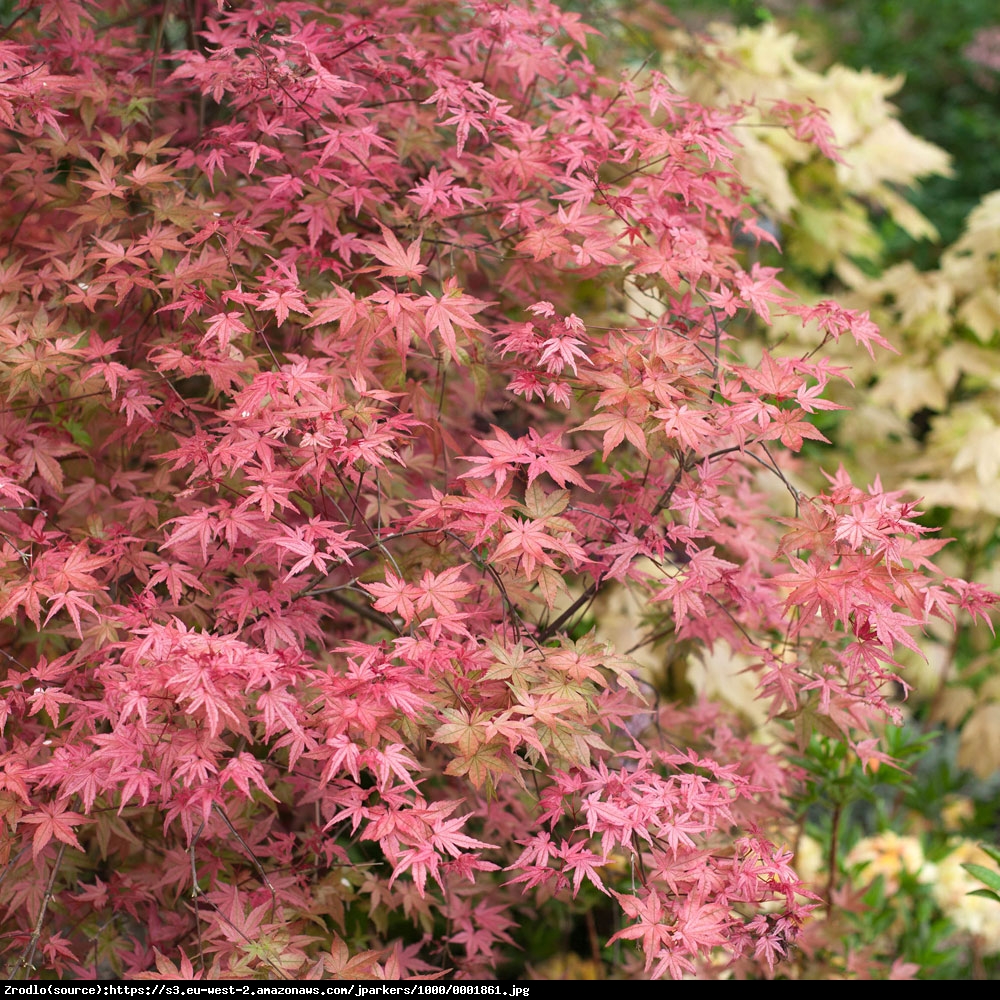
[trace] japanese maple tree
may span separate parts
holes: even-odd
[[[773,268],[742,266],[733,236],[765,239],[731,166],[739,114],[694,105],[654,71],[601,78],[585,57],[589,27],[549,2],[100,2],[38,0],[20,11],[0,36],[0,163],[4,201],[0,271],[0,613],[4,659],[0,683],[0,899],[8,975],[272,978],[487,976],[512,968],[525,923],[601,899],[613,922],[590,930],[617,975],[675,976],[774,970],[820,898],[796,878],[781,823],[797,777],[780,742],[836,731],[866,760],[882,759],[871,727],[894,713],[895,650],[914,646],[928,616],[983,615],[993,595],[935,570],[937,547],[907,498],[833,474],[826,495],[803,497],[788,478],[831,380],[850,376],[822,357],[765,353],[754,367],[729,350],[728,318],[786,313],[877,350],[888,346],[865,314],[793,301]],[[580,624],[596,595],[625,585],[650,606],[651,634],[750,656],[775,725],[753,741],[716,706],[663,700],[650,677]],[[787,488],[788,509],[777,509],[769,480]],[[807,137],[828,143],[817,112]]]

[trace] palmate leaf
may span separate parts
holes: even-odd
[[[445,770],[448,775],[467,776],[475,789],[487,791],[495,787],[505,777],[514,778],[521,786],[527,788],[520,771],[529,766],[511,753],[504,740],[495,740],[490,743],[478,746],[472,753],[457,755],[450,761]]]

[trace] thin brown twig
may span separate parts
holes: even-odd
[[[34,970],[33,962],[38,942],[40,938],[47,910],[53,898],[53,888],[63,857],[66,845],[61,843],[52,869],[30,939],[24,950],[11,970],[10,976],[12,980],[23,967],[25,971],[25,977]]]

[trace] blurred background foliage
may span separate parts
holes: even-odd
[[[912,133],[950,151],[956,162],[953,176],[928,179],[911,196],[916,206],[937,226],[945,246],[959,237],[966,217],[982,196],[1000,187],[1000,113],[1000,42],[988,32],[1000,24],[1000,13],[994,0],[953,0],[945,5],[939,0],[686,0],[682,3],[642,0],[626,5],[619,0],[579,0],[562,4],[580,11],[605,34],[594,44],[614,61],[645,60],[656,46],[658,34],[672,23],[697,35],[714,22],[753,28],[773,23],[801,38],[803,59],[811,68],[824,69],[835,63],[857,70],[870,70],[888,78],[903,76],[905,83],[896,98],[902,124]],[[938,248],[932,243],[916,248],[900,233],[895,252],[911,260],[915,253],[926,267],[933,262]]]
[[[813,58],[825,63],[834,61],[855,69],[870,69],[886,77],[902,75],[906,82],[896,98],[901,122],[908,130],[950,151],[956,163],[953,176],[928,178],[913,195],[914,202],[936,225],[946,246],[959,237],[966,217],[982,196],[1000,187],[1000,157],[982,154],[1000,149],[999,68],[980,58],[984,53],[982,33],[1000,22],[1000,12],[993,0],[954,0],[946,5],[937,0],[828,0],[810,3],[790,1],[770,3],[744,0],[711,4],[697,1],[684,5],[687,11],[702,16],[713,9],[739,24],[753,25],[778,19],[808,40],[813,47]],[[933,247],[912,248],[903,242],[896,246],[899,254],[929,262],[933,259]]]
[[[780,241],[782,250],[747,245],[747,261],[782,267],[783,280],[807,301],[832,298],[869,313],[899,353],[870,355],[847,342],[823,345],[834,364],[848,366],[854,383],[834,397],[850,409],[816,414],[832,445],[808,444],[804,462],[786,462],[787,477],[809,493],[826,485],[814,470],[845,466],[854,478],[923,497],[924,520],[955,541],[935,557],[949,573],[1000,587],[1000,6],[987,0],[691,0],[673,5],[655,0],[581,0],[565,3],[603,31],[591,44],[590,58],[616,76],[625,66],[637,81],[654,66],[695,99],[722,108],[739,104],[746,112],[736,166],[750,197]],[[804,753],[801,810],[788,830],[801,868],[826,888],[815,931],[783,975],[802,978],[1000,978],[1000,902],[969,894],[982,886],[964,865],[998,866],[976,845],[1000,843],[1000,645],[988,629],[968,627],[947,641],[930,629],[905,665],[907,725],[887,733],[890,752],[902,767],[866,771],[842,744],[815,734]],[[701,662],[668,634],[656,645],[634,651],[663,697],[682,700],[702,695],[729,702],[750,729],[769,725],[738,660],[721,647]],[[790,317],[766,329],[736,316],[727,326],[750,360],[766,347],[772,354],[801,355],[821,345],[821,335]],[[627,593],[608,593],[591,610],[598,630],[626,650],[658,627]],[[833,162],[812,144],[796,141],[776,110],[776,101],[825,107],[841,162]],[[657,311],[656,290],[639,286],[633,308]],[[558,953],[565,978],[587,978],[594,966],[574,965]]]

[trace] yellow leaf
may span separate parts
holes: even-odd
[[[878,383],[871,389],[871,400],[877,405],[884,406],[907,418],[924,407],[939,411],[946,409],[949,386],[945,385],[937,372],[928,366],[926,356],[922,353],[915,356],[908,354],[901,357],[901,363],[893,364],[880,371]]]
[[[1000,703],[992,703],[978,707],[963,726],[957,759],[959,765],[970,769],[979,777],[983,779],[989,778],[1000,766]]]
[[[983,286],[964,302],[958,311],[958,319],[963,323],[984,343],[989,341],[1000,327],[1000,293],[993,287]]]

